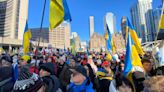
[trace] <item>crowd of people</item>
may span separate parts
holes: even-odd
[[[0,55],[0,92],[164,92],[164,78],[163,74],[164,74],[163,68],[159,69],[154,68],[154,62],[151,55],[146,55],[140,58],[143,66],[143,68],[134,67],[131,74],[131,79],[130,79],[123,75],[124,67],[124,62],[125,54],[116,54],[114,58],[111,61],[107,56],[107,52],[104,52],[76,53],[76,55],[71,54],[69,51],[65,51],[61,52],[59,50],[56,52],[48,53],[44,54],[42,53],[35,55],[36,54],[22,55],[18,54],[10,55],[5,53]]]

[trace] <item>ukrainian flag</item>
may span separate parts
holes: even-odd
[[[164,38],[164,6],[163,4],[161,16],[159,24],[159,32],[157,34],[157,39],[159,40],[163,40]]]
[[[164,31],[164,9],[161,16],[160,24],[159,25],[160,31]]]
[[[71,17],[68,6],[66,0],[50,0],[50,15],[49,19],[50,23],[50,29],[53,30],[51,29],[55,28],[65,20],[71,21],[72,20]]]
[[[136,32],[135,32],[134,28],[130,22],[128,18],[127,19],[127,31],[126,32],[130,32],[130,34],[135,46],[138,53],[139,54],[143,56],[144,54],[143,50],[141,46],[141,42],[140,44],[139,39]],[[125,33],[127,34],[129,33]],[[126,36],[127,36],[128,35],[126,35]]]
[[[126,48],[126,55],[124,63],[125,65],[123,73],[124,77],[125,76],[130,80],[133,86],[134,90],[134,92],[136,92],[135,89],[134,83],[132,78],[132,74],[133,70],[132,72],[133,67],[137,66],[143,68],[140,58],[136,49],[134,45],[133,41],[131,37],[130,32],[128,32],[128,36]]]
[[[142,68],[143,68],[140,57],[139,56],[135,46],[134,47],[134,43],[130,35],[130,33],[128,33],[128,36],[126,48],[126,55],[124,63],[125,65],[123,74],[126,76],[129,74],[134,66],[138,66]]]
[[[30,42],[31,36],[32,38],[31,32],[28,28],[28,23],[26,21],[26,24],[23,37],[23,50],[24,54],[27,54],[29,51],[30,46]]]
[[[114,43],[113,37],[108,27],[108,25],[106,25],[107,30],[105,34],[106,44],[108,51],[110,51],[112,53],[116,53],[116,47]]]

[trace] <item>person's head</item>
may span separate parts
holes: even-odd
[[[144,72],[138,71],[136,71],[132,73],[132,78],[134,82],[135,87],[137,92],[141,92],[143,90],[144,86],[143,85],[143,81],[145,80],[145,76]]]
[[[52,62],[53,60],[53,58],[52,57],[48,57],[47,60],[47,62]]]
[[[88,63],[93,63],[93,60],[91,55],[89,56],[88,57]]]
[[[149,73],[152,69],[152,64],[150,60],[148,59],[143,58],[141,62],[142,62],[143,67],[146,73]]]
[[[119,92],[133,92],[133,90],[134,92],[133,87],[130,81],[126,78],[122,76],[118,76],[116,79],[116,87],[118,91]]]
[[[70,59],[70,63],[69,66],[73,67],[77,64],[76,63],[74,59]]]
[[[26,55],[23,55],[21,58],[20,62],[19,60],[20,65],[24,65],[28,64],[30,60],[30,56]]]
[[[155,76],[153,77],[148,79],[144,81],[144,91],[142,92],[163,92],[164,90],[164,76]]]
[[[2,57],[0,61],[2,66],[11,66],[13,62],[10,56],[6,55],[2,56]]]
[[[124,63],[123,62],[119,62],[120,71],[124,71]]]
[[[59,62],[60,65],[62,65],[66,62],[65,61],[64,57],[60,57]]]
[[[45,88],[44,84],[41,80],[37,74],[33,73],[33,74],[28,71],[28,69],[22,68],[19,74],[19,76],[17,80],[14,85],[13,90],[13,92],[45,92]]]
[[[106,70],[110,69],[110,62],[106,61],[104,61],[101,66]]]
[[[53,75],[54,75],[55,71],[53,70],[55,69],[53,63],[49,62],[42,64],[39,68],[39,76],[42,77]]]
[[[77,60],[77,61],[80,65],[81,61],[81,57],[78,57]]]
[[[76,85],[80,85],[86,80],[87,76],[87,72],[85,68],[83,66],[79,65],[78,67],[77,65],[74,69],[70,69],[72,73],[71,76],[71,82],[75,83]]]

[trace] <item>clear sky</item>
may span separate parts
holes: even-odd
[[[71,31],[73,32],[77,32],[80,37],[82,41],[89,40],[89,16],[94,16],[95,26],[95,32],[97,32],[101,34],[104,34],[104,26],[103,22],[105,14],[108,12],[113,12],[116,17],[116,23],[117,31],[120,31],[121,29],[121,24],[120,26],[121,18],[122,16],[126,16],[130,18],[130,7],[137,1],[135,0],[67,0],[67,1],[70,11],[72,18],[71,27]],[[43,8],[44,0],[29,0],[29,14],[28,19],[29,27],[32,28],[39,28],[41,23],[42,10]],[[49,25],[49,4],[50,0],[47,0],[46,8],[45,13],[44,22],[43,26],[46,27],[50,26]],[[161,0],[153,0],[153,8],[155,8],[161,5]]]

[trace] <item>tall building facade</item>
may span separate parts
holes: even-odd
[[[112,34],[117,32],[116,27],[116,18],[113,13],[110,12],[106,14],[105,19],[106,22],[109,28],[109,29]],[[105,24],[105,26],[106,26],[106,25]]]
[[[78,36],[77,32],[72,32],[71,35],[71,40],[74,36],[74,38]]]
[[[81,41],[79,36],[78,36],[74,38],[75,44],[75,50],[78,51],[80,50],[81,46]]]
[[[81,41],[81,47],[83,51],[87,51],[87,48],[88,46],[86,41]]]
[[[150,9],[150,11],[149,9],[145,15],[146,19],[147,33],[147,41],[154,41],[156,36],[156,30],[155,25],[156,27],[154,20],[153,13],[153,9]]]
[[[49,28],[42,28],[41,32],[40,33],[40,28],[34,28],[29,30],[31,30],[32,37],[31,40],[34,41],[38,41],[40,36],[40,42],[47,43],[49,43],[49,39],[50,41],[49,36],[50,33]],[[39,33],[41,34],[38,34]]]
[[[28,18],[28,0],[1,0],[0,3],[0,20],[1,18],[0,23],[0,35],[3,37],[5,37],[13,39],[18,39],[22,40],[23,38],[23,34],[27,18]]]
[[[72,32],[71,35],[71,42],[73,38],[74,39],[75,45],[75,50],[78,51],[80,50],[81,46],[81,42],[80,38],[77,33],[78,32]]]
[[[61,24],[56,28],[49,32],[49,43],[51,43],[53,47],[64,49],[65,48],[70,48],[70,32],[71,26],[70,28],[70,23],[66,22],[64,22]]]
[[[131,14],[132,22],[134,26],[139,37],[140,38],[142,38],[142,42],[144,42],[148,41],[147,37],[148,39],[148,34],[146,22],[146,18],[147,18],[149,17],[145,17],[145,14],[149,11],[147,10],[151,10],[152,8],[152,0],[139,0],[135,3],[137,4],[134,4],[131,8]]]
[[[121,20],[121,28],[122,34],[124,39],[126,39],[126,27],[127,19],[124,15]]]
[[[92,37],[90,39],[90,50],[93,51],[98,51],[99,52],[101,48],[106,48],[106,46],[105,37],[100,35],[101,34],[93,33]]]
[[[90,29],[90,38],[91,38],[94,32],[94,17],[92,16],[89,17]]]
[[[155,36],[155,38],[157,34],[156,34],[159,26],[159,22],[161,15],[162,7],[161,6],[159,7],[155,9],[154,8],[153,14],[155,27],[156,31]]]

